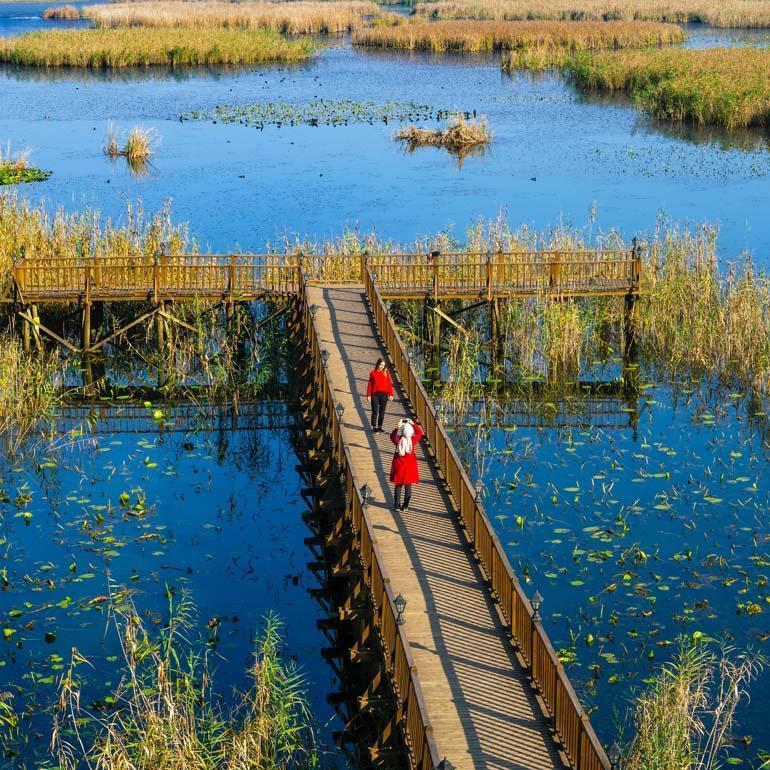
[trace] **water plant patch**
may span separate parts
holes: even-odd
[[[207,120],[224,123],[239,123],[260,128],[269,125],[281,127],[299,125],[322,126],[340,126],[353,124],[396,123],[446,119],[456,111],[435,108],[430,105],[413,102],[390,101],[379,103],[373,101],[329,100],[319,100],[297,104],[284,102],[254,103],[236,106],[230,105],[220,105],[211,111],[195,111],[181,115],[180,120]],[[475,117],[475,111],[462,113],[465,118]]]

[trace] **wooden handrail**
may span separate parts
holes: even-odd
[[[300,312],[309,342],[315,390],[319,397],[332,443],[333,458],[345,475],[346,514],[355,538],[367,585],[374,605],[374,622],[383,652],[385,668],[389,676],[398,701],[397,716],[408,752],[411,770],[436,770],[440,761],[420,686],[417,672],[403,626],[396,623],[395,599],[374,532],[349,453],[349,440],[345,427],[340,423],[335,407],[334,387],[321,355],[320,337],[313,314],[310,310],[307,281],[300,277],[302,288],[299,296]]]
[[[469,541],[477,555],[507,623],[510,634],[528,667],[532,678],[557,731],[568,759],[576,770],[610,770],[610,763],[567,677],[544,628],[537,617],[512,568],[496,533],[413,365],[380,293],[371,269],[366,269],[364,285],[366,294],[376,324],[395,371],[428,439],[432,453],[447,482]]]
[[[544,294],[636,294],[641,286],[641,258],[638,246],[632,251],[606,250],[479,252],[453,252],[432,256],[416,253],[385,253],[368,256],[345,254],[251,254],[235,255],[205,254],[118,256],[24,257],[13,266],[13,283],[23,294],[51,301],[76,301],[88,285],[93,301],[150,298],[157,302],[172,295],[232,300],[255,297],[264,292],[287,295],[299,293],[305,273],[311,281],[329,283],[361,283],[367,265],[378,274],[381,293],[397,296],[417,296],[421,294],[488,295],[505,293]]]

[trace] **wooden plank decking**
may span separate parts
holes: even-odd
[[[416,487],[410,512],[393,512],[391,485],[388,480],[393,447],[387,434],[373,434],[369,428],[369,409],[365,397],[366,380],[376,358],[386,356],[367,305],[362,286],[310,287],[310,301],[317,305],[316,322],[322,346],[329,351],[328,374],[337,400],[346,408],[342,420],[358,482],[370,484],[374,497],[367,510],[395,593],[401,593],[409,601],[405,612],[406,630],[438,751],[460,770],[495,768],[502,770],[538,770],[566,766],[512,646],[477,565],[467,546],[437,468],[422,446],[417,451],[422,482]],[[387,412],[386,427],[390,429],[408,412],[400,389]]]

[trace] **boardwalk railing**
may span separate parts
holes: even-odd
[[[362,283],[367,267],[377,272],[381,294],[395,299],[432,295],[444,298],[478,296],[535,296],[551,294],[567,296],[638,293],[641,285],[641,259],[637,251],[567,251],[351,255],[347,254],[302,255],[298,254],[191,255],[59,257],[29,257],[18,260],[12,269],[16,293],[25,304],[41,302],[162,300],[207,299],[236,301],[253,299],[264,295],[281,296],[299,293],[303,279],[326,283]]]
[[[315,392],[320,399],[335,460],[345,474],[346,514],[355,537],[364,573],[374,607],[374,623],[384,655],[386,672],[390,678],[398,700],[397,718],[401,725],[410,760],[412,770],[436,770],[440,760],[430,726],[414,663],[403,626],[398,624],[393,593],[366,510],[367,505],[353,469],[345,429],[341,424],[335,408],[334,392],[322,354],[319,335],[313,314],[310,310],[306,284],[300,296],[300,311],[309,341]]]
[[[429,441],[437,463],[442,471],[459,511],[460,520],[485,572],[517,648],[528,666],[532,680],[545,705],[571,764],[577,770],[609,770],[610,763],[560,663],[547,634],[513,571],[492,525],[459,459],[427,393],[408,356],[371,271],[366,271],[365,290],[377,326],[396,372]]]

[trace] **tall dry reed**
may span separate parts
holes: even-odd
[[[337,2],[316,2],[304,0],[289,3],[267,2],[249,2],[239,3],[210,1],[196,2],[174,2],[112,3],[85,7],[83,13],[99,27],[176,27],[209,30],[220,28],[249,29],[268,29],[290,34],[327,34],[347,32],[362,26],[370,19],[378,18],[384,14],[375,3],[367,0],[341,0]]]
[[[770,5],[764,0],[646,0],[439,0],[439,2],[417,2],[414,11],[418,17],[446,19],[531,20],[596,21],[657,21],[675,23],[701,23],[724,28],[770,27]]]
[[[576,56],[567,62],[567,68],[577,86],[585,90],[624,91],[630,94],[641,108],[660,118],[721,126],[728,128],[770,125],[770,50],[750,47],[685,50],[630,52]]]
[[[69,5],[62,6],[56,6],[47,8],[43,11],[42,18],[48,20],[75,20],[80,18],[81,16],[80,12],[77,7]]]
[[[478,52],[501,50],[554,49],[569,51],[594,50],[649,46],[678,42],[684,39],[684,34],[679,27],[655,22],[606,22],[534,21],[511,22],[503,21],[441,21],[439,22],[406,24],[389,28],[364,29],[354,33],[353,40],[354,45],[415,50]]]
[[[74,67],[104,69],[128,67],[166,66],[170,67],[223,65],[227,66],[250,65],[274,62],[296,62],[306,60],[314,50],[309,40],[291,41],[269,30],[171,28],[159,27],[150,29],[120,28],[40,31],[13,37],[0,38],[0,63],[34,67]]]

